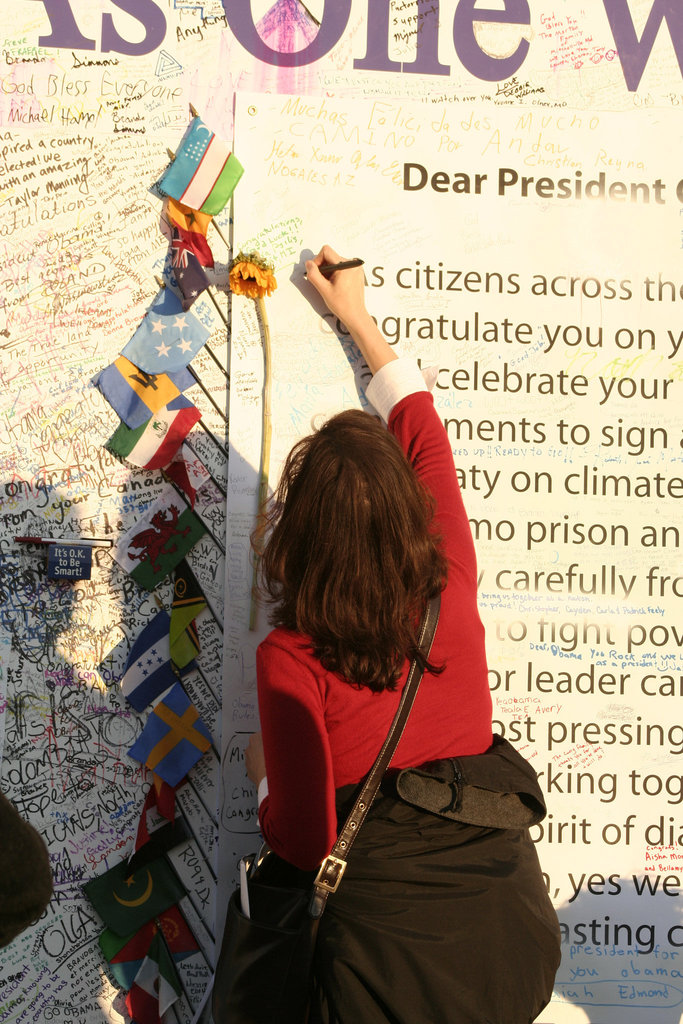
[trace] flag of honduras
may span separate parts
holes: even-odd
[[[159,190],[162,194],[178,200],[188,207],[212,215],[219,214],[230,198],[243,172],[243,167],[231,152],[228,144],[216,136],[199,117],[195,117],[171,164],[158,183]]]
[[[160,610],[144,628],[134,643],[130,653],[121,685],[121,689],[127,700],[136,710],[141,711],[158,696],[178,681],[170,663],[170,619],[166,610]]]

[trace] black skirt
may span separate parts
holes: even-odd
[[[560,956],[559,924],[546,892],[535,848],[526,830],[500,830],[461,825],[405,804],[389,792],[379,794],[350,854],[348,866],[337,893],[330,896],[321,923],[316,949],[315,988],[308,1024],[528,1024],[533,1021],[549,1001]],[[342,821],[350,790],[339,791],[338,805]]]

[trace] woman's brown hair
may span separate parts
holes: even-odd
[[[353,685],[377,691],[395,688],[406,658],[416,656],[416,633],[425,604],[445,585],[446,562],[432,527],[433,504],[395,438],[372,416],[356,409],[333,416],[320,430],[300,440],[288,455],[278,486],[264,518],[270,530],[260,561],[262,588],[274,606],[273,623],[301,633],[311,639],[314,652],[325,668],[338,673]]]

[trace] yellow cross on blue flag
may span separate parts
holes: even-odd
[[[169,693],[152,709],[141,734],[128,752],[131,757],[146,765],[171,786],[176,786],[211,745],[211,735],[196,709],[187,696],[181,684],[177,683]]]

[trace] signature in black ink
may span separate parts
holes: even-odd
[[[518,81],[515,75],[509,81],[497,84],[496,95],[511,98],[521,99],[529,95],[545,92],[544,86],[534,87],[527,81],[523,83]]]

